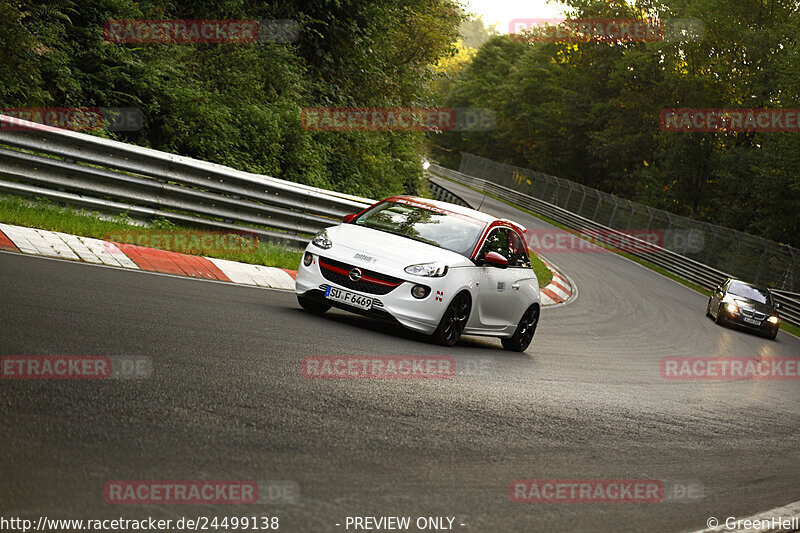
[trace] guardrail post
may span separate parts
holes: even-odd
[[[583,188],[581,189],[583,194],[577,211],[579,214],[582,213],[583,206],[586,198],[587,194],[586,190]]]
[[[664,244],[668,243],[667,235],[671,236],[672,220],[670,213],[666,212],[665,213],[667,216],[668,222],[668,226],[666,230],[664,230]]]
[[[715,245],[717,235],[713,228],[711,228],[712,240],[711,244],[708,248],[708,251],[704,260],[704,264],[709,264],[714,245]]]
[[[599,190],[595,192],[597,192],[597,202],[595,210],[592,217],[591,216],[591,220],[596,221],[597,219],[597,215],[599,211],[600,206],[602,202],[602,198]]]
[[[734,269],[736,261],[737,261],[741,246],[742,242],[742,238],[737,238],[737,246],[733,256],[728,270],[733,274],[735,275],[735,273]]]
[[[765,261],[768,254],[768,250],[762,238],[761,242],[764,252],[760,260],[755,276],[754,283],[758,283],[762,270]]]
[[[626,229],[630,231],[632,228],[631,228],[633,217],[636,211],[631,202],[631,208],[630,215],[624,229]]]
[[[612,211],[608,225],[611,228],[613,228],[613,224],[614,218],[616,214],[618,206],[618,201],[620,200],[615,199],[614,203],[614,207]]]

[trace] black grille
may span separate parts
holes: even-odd
[[[744,316],[757,319],[758,320],[763,320],[766,318],[766,314],[755,310],[750,308],[742,308],[742,312]]]
[[[387,294],[403,283],[404,280],[359,267],[363,276],[390,283],[392,285],[385,285],[364,280],[354,281],[350,279],[348,274],[337,272],[330,268],[326,268],[326,265],[335,269],[340,269],[349,272],[354,266],[336,260],[320,257],[320,270],[323,276],[328,280],[340,286],[356,291],[371,294],[383,295]]]

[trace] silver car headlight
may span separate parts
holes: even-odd
[[[434,262],[430,263],[426,263],[407,266],[404,270],[408,273],[414,275],[428,277],[441,277],[447,274],[448,268],[446,264],[439,262]]]
[[[322,249],[330,249],[332,246],[332,242],[329,237],[326,229],[324,229],[319,232],[316,235],[312,240],[312,243],[316,246]]]

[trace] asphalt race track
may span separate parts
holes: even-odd
[[[55,518],[279,516],[281,532],[343,531],[346,516],[455,516],[455,531],[679,531],[705,528],[707,517],[745,516],[800,500],[800,382],[771,380],[723,381],[672,381],[661,378],[658,361],[667,356],[800,356],[800,340],[782,331],[774,341],[718,326],[704,316],[706,297],[611,253],[558,253],[548,257],[577,283],[579,294],[574,302],[545,311],[531,346],[524,355],[503,351],[498,340],[466,336],[454,349],[435,346],[416,336],[338,310],[320,318],[301,312],[292,293],[171,277],[0,252],[0,355],[96,355],[149,357],[154,367],[150,378],[135,380],[0,380],[0,476],[0,515]],[[104,502],[103,487],[110,480],[197,480],[278,480],[296,483],[300,491],[295,503],[238,505],[114,505]],[[702,486],[705,494],[688,502],[636,503],[514,503],[508,496],[512,479],[686,479]],[[301,377],[300,360],[309,355],[452,355],[461,371],[450,380],[314,380]],[[487,197],[482,210],[515,219],[533,230],[550,226]],[[452,184],[453,190],[474,201],[476,193]]]

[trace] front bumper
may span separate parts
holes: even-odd
[[[297,296],[321,302],[355,313],[398,323],[406,328],[426,334],[432,334],[438,326],[446,306],[442,299],[437,297],[437,289],[442,291],[443,278],[432,278],[421,281],[409,281],[399,278],[395,278],[400,284],[383,294],[355,289],[358,285],[336,277],[336,273],[326,270],[327,278],[321,271],[320,260],[321,256],[313,250],[306,250],[313,255],[313,262],[307,266],[301,261],[295,283]],[[325,289],[328,285],[373,299],[372,307],[369,311],[325,298]],[[425,298],[419,299],[412,296],[411,288],[418,283],[424,284],[431,289]],[[340,261],[323,255],[321,260],[333,263],[337,267],[342,265]]]
[[[768,321],[765,315],[760,324],[753,324],[746,321],[745,318],[756,318],[746,316],[741,312],[734,314],[725,309],[721,309],[720,312],[726,323],[748,330],[771,334],[778,330],[780,326],[780,320],[774,324]]]

